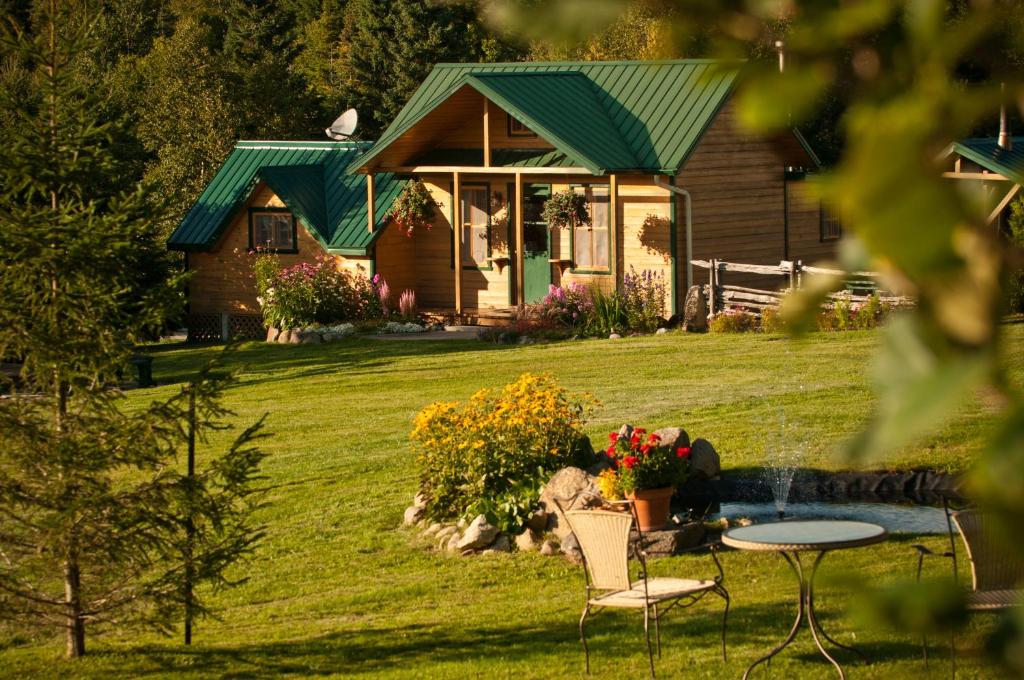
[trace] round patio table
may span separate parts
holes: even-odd
[[[721,537],[725,545],[742,550],[762,552],[776,552],[783,557],[796,574],[799,584],[799,596],[797,617],[788,635],[782,643],[754,662],[742,676],[745,680],[756,666],[769,660],[793,641],[806,615],[811,634],[818,650],[837,670],[842,680],[846,677],[841,666],[822,644],[821,637],[836,646],[858,654],[864,661],[868,660],[860,651],[837,642],[826,633],[816,618],[814,606],[814,581],[817,570],[826,553],[830,551],[860,547],[878,543],[886,540],[887,532],[882,526],[864,522],[828,520],[809,521],[783,521],[729,529]],[[809,575],[805,574],[800,555],[804,552],[818,552]]]

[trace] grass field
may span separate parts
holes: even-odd
[[[584,669],[575,626],[582,604],[582,572],[564,561],[528,553],[465,559],[436,553],[399,523],[416,487],[417,472],[406,439],[417,409],[436,399],[463,399],[482,386],[500,386],[524,371],[549,371],[570,389],[590,392],[604,404],[591,420],[587,433],[599,440],[625,421],[656,427],[678,425],[715,443],[728,474],[761,466],[764,441],[778,421],[779,409],[807,430],[809,466],[832,469],[849,467],[835,452],[870,412],[873,401],[867,376],[879,336],[871,331],[816,336],[800,344],[766,336],[659,336],[508,347],[478,343],[357,339],[324,346],[244,345],[232,360],[245,366],[242,381],[229,391],[227,401],[242,426],[269,412],[265,463],[270,503],[260,514],[269,534],[246,569],[248,583],[215,596],[223,620],[202,622],[192,649],[142,630],[90,638],[90,656],[76,663],[62,660],[62,641],[0,628],[0,674],[12,676],[87,677],[183,675],[187,677],[374,676],[418,678],[509,677],[578,677]],[[718,605],[709,603],[671,617],[663,628],[664,654],[657,666],[661,677],[737,678],[751,661],[782,639],[793,619],[794,583],[783,562],[774,556],[727,552],[722,557],[733,598],[727,665],[717,656]],[[948,670],[941,658],[926,670],[915,638],[868,625],[845,605],[866,599],[844,574],[877,586],[911,574],[915,560],[908,536],[878,546],[830,555],[821,574],[834,580],[818,593],[827,628],[841,642],[854,642],[875,661],[865,667],[842,655],[853,678],[940,677]],[[993,420],[985,394],[972,396],[944,430],[872,468],[964,470],[969,466]],[[593,677],[643,677],[647,667],[638,615],[598,614],[591,627]],[[163,396],[217,349],[162,346],[156,349],[155,376],[162,386],[130,393],[133,401]],[[816,654],[805,630],[798,643],[772,662],[773,677],[829,677],[830,670]],[[707,556],[659,559],[652,570],[659,574],[700,576],[714,569]],[[1024,379],[1024,325],[1008,327],[1007,353],[1015,382]],[[960,677],[996,677],[968,653]],[[991,620],[980,616],[961,640],[968,648]],[[939,536],[923,540],[939,549]]]

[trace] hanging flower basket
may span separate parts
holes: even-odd
[[[591,226],[592,222],[586,197],[571,190],[554,193],[544,204],[541,217],[553,228],[568,229],[581,225]]]
[[[400,229],[404,230],[407,237],[412,237],[417,228],[431,229],[435,213],[436,203],[421,180],[415,180],[406,184],[401,193],[395,200],[388,212],[388,217],[396,223]]]

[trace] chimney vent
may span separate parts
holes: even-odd
[[[998,139],[998,146],[1008,151],[1012,149],[1012,139],[1008,127],[1005,100],[1005,82],[1001,86],[1001,94],[1002,92],[1000,111],[1000,127]]]

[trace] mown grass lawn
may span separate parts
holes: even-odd
[[[507,347],[479,343],[360,339],[322,346],[244,345],[232,360],[245,366],[242,379],[226,398],[242,426],[269,412],[265,465],[270,503],[260,514],[269,534],[246,569],[248,583],[215,596],[223,620],[202,622],[192,649],[141,630],[89,639],[91,655],[78,663],[61,660],[62,642],[56,637],[34,637],[0,628],[0,674],[15,676],[108,677],[114,676],[269,677],[282,674],[409,677],[578,677],[583,671],[575,624],[582,605],[582,572],[566,562],[533,554],[462,558],[436,553],[399,523],[415,490],[417,471],[406,440],[414,414],[432,400],[465,398],[481,387],[503,385],[524,371],[549,371],[570,389],[590,392],[604,404],[591,418],[588,433],[597,441],[625,421],[656,427],[676,424],[715,443],[727,471],[746,473],[759,466],[780,409],[807,432],[809,466],[836,470],[850,465],[834,453],[870,412],[873,401],[867,375],[879,336],[871,331],[816,336],[802,343],[762,336],[662,336]],[[710,603],[673,616],[663,628],[664,655],[657,665],[661,677],[739,678],[745,666],[784,637],[795,613],[792,576],[778,557],[726,551],[722,558],[733,599],[727,664],[718,657],[718,605]],[[882,545],[830,555],[821,574],[840,578],[823,586],[818,596],[827,628],[841,642],[854,642],[875,661],[865,667],[842,655],[852,678],[939,677],[948,670],[941,659],[926,670],[915,638],[864,623],[848,605],[864,600],[862,588],[840,577],[854,574],[871,587],[911,575],[915,558],[909,544],[919,539],[901,536]],[[992,421],[989,396],[971,395],[958,416],[934,436],[871,468],[963,470],[970,466]],[[639,616],[600,613],[590,626],[594,677],[641,677],[647,672]],[[160,346],[154,371],[161,387],[131,392],[133,402],[163,396],[218,349]],[[804,632],[798,643],[772,662],[773,677],[829,677],[829,671]],[[714,566],[706,556],[660,559],[653,570],[664,575],[707,575]],[[1024,379],[1024,325],[1008,326],[1006,351],[1014,381]],[[968,654],[959,677],[992,677],[996,673]],[[961,640],[968,648],[992,621],[979,616]],[[926,537],[923,542],[939,549],[941,537]]]

